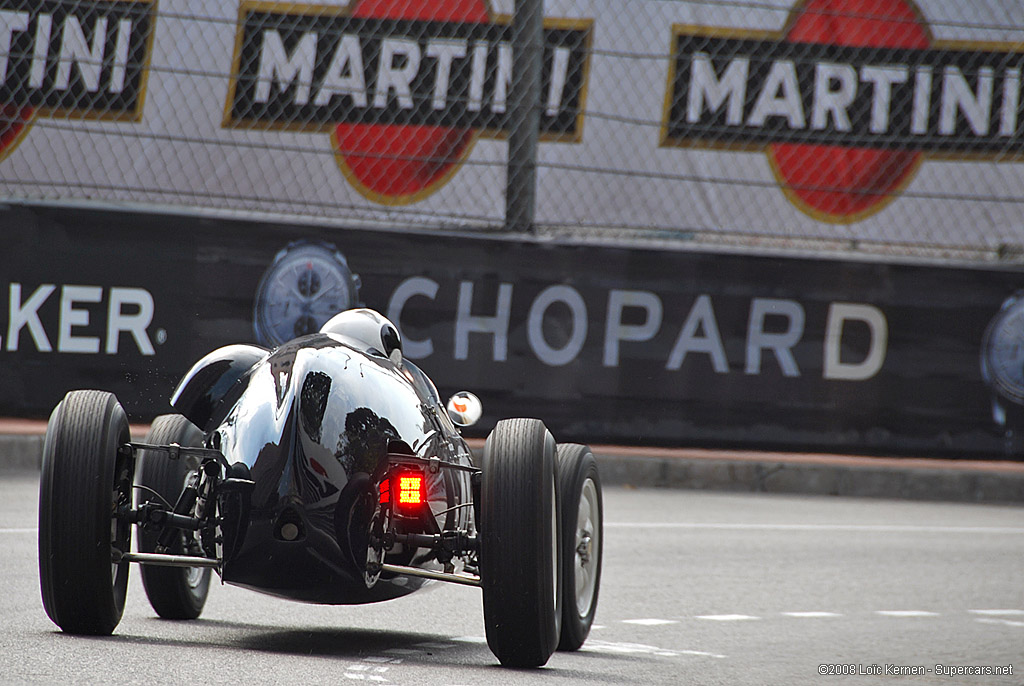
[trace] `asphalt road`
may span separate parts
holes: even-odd
[[[330,607],[300,605],[225,586],[214,587],[202,619],[194,622],[159,621],[149,608],[134,568],[124,619],[112,638],[63,636],[47,619],[39,599],[36,552],[36,478],[0,476],[0,683],[236,683],[521,684],[1024,684],[1024,507],[1013,507],[747,494],[714,494],[680,490],[629,490],[618,487],[606,490],[606,557],[597,626],[581,653],[555,655],[543,670],[502,670],[484,644],[479,590],[444,585],[399,601],[372,606]],[[1013,667],[1011,676],[948,676],[934,672],[936,665]],[[931,670],[920,676],[886,675],[894,668]],[[841,675],[849,670],[882,674]]]

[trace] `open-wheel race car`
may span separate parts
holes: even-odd
[[[504,666],[539,666],[557,649],[577,650],[587,638],[597,606],[602,559],[602,493],[596,461],[586,445],[556,443],[540,419],[500,420],[488,437],[478,461],[455,425],[467,426],[480,417],[480,401],[470,393],[456,394],[445,407],[429,377],[402,356],[400,336],[392,323],[371,309],[340,312],[313,335],[302,336],[271,350],[252,345],[231,345],[211,352],[187,371],[170,400],[177,413],[156,418],[144,442],[132,442],[125,412],[113,394],[93,390],[69,392],[52,413],[45,438],[39,501],[39,560],[42,597],[47,614],[65,633],[110,635],[122,618],[130,562],[140,563],[143,586],[155,612],[165,618],[196,619],[203,610],[213,570],[227,583],[298,601],[342,606],[397,599],[437,580],[481,587],[487,643]]]

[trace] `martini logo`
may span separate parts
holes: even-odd
[[[22,140],[36,117],[50,117],[136,121],[141,118],[155,13],[155,0],[109,0],[104,2],[48,0],[0,0],[0,157],[9,153]]]
[[[806,0],[793,9],[784,29],[777,33],[674,25],[672,55],[662,129],[662,145],[765,151],[778,181],[791,201],[805,213],[826,222],[854,222],[877,212],[909,183],[923,159],[1019,159],[1024,153],[1020,89],[1024,50],[1021,44],[935,42],[922,15],[909,0]]]
[[[513,56],[509,16],[493,16],[484,0],[355,0],[347,7],[304,6],[292,4],[242,3],[240,11],[233,70],[226,108],[224,127],[265,128],[330,133],[337,161],[347,179],[366,197],[383,205],[416,202],[437,190],[454,175],[478,136],[505,137],[508,127]],[[545,19],[541,96],[541,140],[580,141],[592,21]]]

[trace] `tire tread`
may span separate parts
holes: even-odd
[[[559,490],[562,505],[561,522],[563,539],[562,546],[562,579],[563,611],[558,651],[574,651],[579,649],[587,639],[596,613],[599,594],[603,548],[603,509],[601,485],[597,463],[589,447],[581,444],[565,443],[557,446],[557,466]],[[583,618],[579,616],[575,600],[575,575],[574,571],[575,555],[574,544],[579,500],[583,485],[588,477],[594,480],[597,491],[599,509],[598,516],[598,533],[599,543],[594,594],[589,614]]]
[[[54,410],[47,432],[40,485],[39,522],[39,555],[41,590],[44,607],[51,619],[67,633],[108,636],[120,621],[124,604],[124,588],[115,588],[111,573],[110,548],[100,542],[109,540],[111,515],[108,498],[115,478],[117,446],[130,439],[126,415],[114,395],[100,391],[71,391]],[[126,588],[127,562],[117,573],[123,573]]]
[[[546,609],[542,602],[530,602],[549,592],[551,544],[544,532],[551,522],[543,517],[546,492],[543,486],[545,475],[554,473],[554,442],[543,423],[535,419],[509,419],[499,422],[485,444],[481,526],[481,571],[483,579],[484,612],[488,645],[503,665],[521,667],[544,665],[557,645],[559,608]]]

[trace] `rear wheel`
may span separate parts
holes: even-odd
[[[133,460],[130,450],[120,450],[131,440],[126,415],[114,395],[99,391],[71,391],[51,413],[44,442],[39,501],[39,564],[42,601],[47,614],[63,631],[76,634],[109,635],[118,624],[123,613],[129,567],[127,562],[112,563],[115,551],[128,552],[130,543],[130,524],[125,516],[118,516],[118,511],[130,509],[132,500]]]
[[[159,616],[168,619],[194,619],[199,617],[205,604],[208,593],[211,575],[210,568],[182,568],[141,565],[141,574],[145,590],[151,605]],[[191,471],[183,459],[170,460],[166,454],[148,451],[143,451],[139,468],[139,484],[156,492],[173,507]],[[146,443],[158,445],[176,444],[194,447],[201,446],[203,435],[189,420],[180,415],[162,415],[154,421],[145,439]],[[159,532],[139,528],[137,545],[140,552],[155,553]],[[177,555],[196,554],[186,548],[185,534],[180,533],[167,553]],[[147,490],[142,490],[139,503],[160,499]]]
[[[555,468],[555,442],[541,421],[534,419],[512,419],[500,421],[485,442],[481,491],[480,560],[485,625],[488,646],[504,666],[530,667],[544,665],[557,646],[561,611],[560,598],[560,566]]]
[[[603,541],[603,506],[601,485],[596,460],[587,446],[576,444],[559,444],[557,448],[558,478],[562,528],[562,585],[563,607],[561,632],[558,649],[567,651],[578,650],[588,637],[596,612],[601,572]]]

